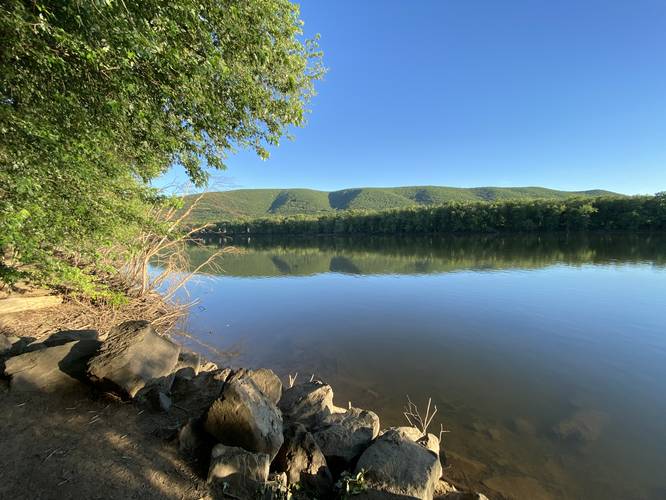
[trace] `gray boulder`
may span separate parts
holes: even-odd
[[[81,381],[86,381],[86,367],[89,359],[97,353],[101,345],[100,341],[88,339],[40,349],[29,352],[7,359],[5,363],[5,374],[11,377],[11,391],[33,391],[51,392],[81,389]]]
[[[174,370],[176,378],[181,378],[190,379],[199,374],[201,367],[201,359],[198,354],[190,351],[181,351],[178,358],[178,361]]]
[[[455,498],[453,495],[460,493],[456,487],[452,484],[440,478],[435,488],[434,495],[434,500],[440,500],[446,498],[450,499]],[[458,500],[463,500],[462,498]]]
[[[343,413],[337,413],[326,416],[321,423],[313,433],[314,438],[322,452],[329,460],[334,459],[348,463],[363,452],[377,436],[379,432],[379,417],[373,412],[355,408],[351,408]]]
[[[282,424],[282,417],[280,412],[273,402],[257,388],[253,381],[247,378],[232,378],[224,384],[220,398],[214,401],[206,414],[204,426],[207,432],[218,439],[221,443],[230,446],[239,446],[249,451],[266,453],[272,461],[283,443]]]
[[[332,477],[325,458],[311,433],[301,424],[296,423],[286,427],[284,434],[284,443],[272,463],[274,470],[286,473],[287,483],[291,485],[300,484],[304,489],[319,492],[331,491],[332,483]]]
[[[0,356],[8,354],[12,351],[14,345],[22,340],[18,337],[12,336],[8,336],[4,334],[0,334]]]
[[[254,453],[238,447],[219,444],[212,449],[210,465],[208,475],[208,482],[212,485],[215,498],[221,498],[225,495],[232,495],[232,498],[255,498],[258,492],[262,491],[264,484],[268,479],[270,460],[268,455],[264,453]]]
[[[299,384],[284,390],[278,405],[283,414],[285,421],[292,422],[297,422],[302,424],[309,428],[313,428],[323,421],[324,418],[332,414],[334,410],[333,399],[333,391],[331,386],[320,381],[306,382],[308,383]]]
[[[138,392],[135,398],[138,402],[146,404],[155,411],[169,412],[172,405],[172,399],[161,389],[159,385],[152,386],[147,386]]]
[[[390,430],[377,439],[360,457],[357,464],[356,472],[364,470],[367,483],[369,487],[367,498],[383,498],[377,495],[385,493],[388,499],[396,495],[424,500],[432,500],[439,479],[442,473],[438,455],[407,438],[398,431]]]
[[[201,444],[200,439],[201,435],[197,426],[197,419],[190,419],[180,430],[178,436],[179,451],[185,456],[196,456],[197,452]]]
[[[75,341],[84,340],[100,340],[98,331],[90,329],[86,329],[84,330],[64,330],[51,334],[48,338],[41,342],[44,345],[48,347],[56,346]]]
[[[202,361],[202,363],[199,371],[202,372],[213,371],[218,369],[218,365],[215,363],[211,361]]]
[[[282,383],[275,373],[269,369],[262,368],[255,370],[240,370],[233,376],[240,378],[246,378],[251,380],[263,394],[267,396],[275,405],[277,405],[282,395]]]
[[[171,389],[171,396],[173,403],[193,417],[199,417],[204,415],[213,402],[220,397],[226,380],[231,375],[231,369],[217,369],[213,371],[202,372],[190,379],[182,378],[176,378]]]
[[[0,357],[8,357],[22,354],[30,350],[29,346],[34,342],[34,338],[30,337],[24,337],[8,336],[0,333]]]
[[[159,385],[163,391],[168,391],[173,380],[173,371],[177,363],[180,350],[179,346],[167,339],[157,334],[149,322],[145,321],[128,321],[113,328],[103,343],[99,355],[90,360],[88,372],[91,379],[98,383],[112,386],[132,398],[143,388],[149,385]]]
[[[438,437],[431,433],[425,435],[420,431],[414,427],[408,426],[403,426],[399,427],[395,427],[388,430],[390,431],[397,432],[402,436],[423,446],[434,453],[440,454],[440,442]]]
[[[37,341],[31,338],[23,338],[18,342],[13,345],[10,355],[16,355],[39,350],[81,340],[101,340],[97,331],[87,329],[85,330],[65,330],[53,333],[45,339]]]
[[[405,438],[415,442],[424,435],[423,433],[415,427],[409,426],[400,426],[398,427],[392,427],[384,431],[382,431],[382,435],[388,432],[394,432]]]
[[[207,463],[210,458],[214,441],[211,436],[206,433],[203,426],[203,422],[199,419],[192,418],[181,428],[178,434],[178,440],[179,452],[188,459]]]

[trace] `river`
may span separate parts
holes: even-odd
[[[529,498],[666,498],[666,235],[607,234],[555,235],[339,237],[274,239],[254,237],[225,242],[216,238],[189,251],[193,267],[219,249],[219,243],[235,245],[239,253],[223,254],[188,285],[189,295],[198,299],[186,325],[195,338],[185,342],[219,362],[235,366],[270,367],[282,376],[296,373],[302,382],[313,375],[332,384],[337,404],[371,409],[379,413],[383,426],[405,424],[402,410],[407,396],[424,408],[429,397],[438,408],[432,430],[437,434],[441,423],[449,432],[444,435],[451,477]]]

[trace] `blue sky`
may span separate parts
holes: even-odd
[[[215,173],[211,188],[304,187],[327,190],[368,186],[434,185],[463,186],[540,186],[572,190],[602,188],[625,193],[652,193],[666,188],[666,0],[443,0],[437,1],[335,0],[305,0],[300,3],[307,36],[320,32],[328,74],[319,82],[306,127],[294,131],[295,141],[284,140],[265,163],[246,151],[230,157],[228,171]],[[176,167],[156,184],[184,180],[184,174]]]

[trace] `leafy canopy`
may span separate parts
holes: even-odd
[[[324,73],[316,40],[304,41],[298,7],[287,0],[185,0],[126,2],[115,0],[7,0],[0,5],[0,230],[1,271],[6,279],[19,268],[50,273],[72,255],[94,255],[97,248],[132,239],[143,224],[148,224],[146,205],[160,199],[148,182],[174,164],[182,164],[195,184],[204,185],[207,177],[204,165],[223,169],[226,156],[236,148],[253,148],[262,159],[268,157],[268,146],[277,145],[289,127],[303,125],[307,102],[314,94],[313,82]]]

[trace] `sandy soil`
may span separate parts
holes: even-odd
[[[169,415],[159,414],[94,392],[86,387],[79,392],[66,395],[15,394],[7,391],[7,384],[3,380],[0,397],[0,498],[29,499],[150,499],[154,498],[197,499],[206,494],[205,485],[195,464],[188,464],[178,456],[176,430],[188,417],[176,408]]]

